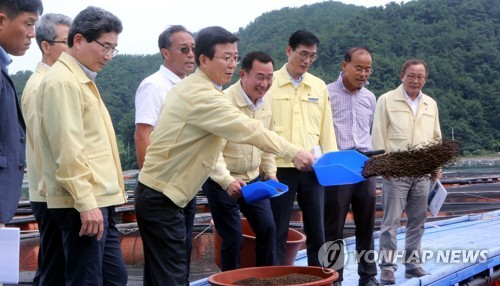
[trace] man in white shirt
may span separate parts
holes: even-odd
[[[139,167],[141,169],[143,164],[147,148],[150,144],[150,135],[157,121],[166,95],[171,88],[194,70],[195,66],[194,49],[194,40],[191,33],[184,27],[180,25],[174,25],[164,30],[160,35],[158,39],[158,44],[164,63],[158,71],[144,79],[141,83],[136,93],[135,98],[136,115],[135,120],[136,127],[134,136],[136,148],[136,154]],[[189,274],[190,259],[192,246],[192,231],[195,213],[196,199],[193,199],[184,209],[186,217],[186,242],[187,266]]]
[[[186,30],[183,26],[177,25],[168,28],[161,33],[158,39],[158,44],[161,54],[164,59],[164,63],[159,70],[142,81],[136,93],[135,98],[136,115],[135,120],[136,128],[134,136],[136,147],[136,151],[139,168],[142,168],[146,150],[150,143],[149,137],[155,125],[157,120],[166,95],[170,89],[187,75],[193,71],[195,67],[194,52],[194,40],[190,32]]]

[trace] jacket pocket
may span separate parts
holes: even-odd
[[[93,186],[95,196],[109,195],[118,193],[121,191],[115,163],[112,155],[112,151],[108,148],[101,148],[103,149],[93,153],[87,154],[87,164],[89,168],[92,175],[91,181]]]
[[[274,126],[274,132],[278,134],[279,135],[284,136],[285,128],[282,126]]]
[[[213,160],[209,160],[205,159],[201,161],[202,166],[203,166],[211,172],[212,171],[215,169],[216,162],[216,158],[211,159]]]
[[[239,154],[235,153],[228,154],[224,154],[225,161],[228,169],[232,172],[239,173],[244,173],[247,171],[247,167],[248,163],[246,157],[243,152]]]
[[[408,136],[403,134],[389,134],[388,137],[390,140],[407,140],[408,138]]]
[[[305,144],[310,145],[308,149],[308,151],[312,151],[312,149],[315,145],[319,145],[320,136],[320,132],[319,129],[315,128],[310,128],[307,130],[308,140]]]
[[[7,158],[4,156],[0,156],[0,168],[6,168],[7,166]]]

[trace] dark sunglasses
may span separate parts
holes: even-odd
[[[189,54],[190,51],[192,51],[194,55],[195,47],[182,47],[180,48],[169,48],[169,50],[177,50],[181,52],[183,54]]]

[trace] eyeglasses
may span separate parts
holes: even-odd
[[[418,82],[422,82],[425,81],[426,77],[427,76],[421,75],[420,75],[409,74],[405,75],[405,78],[409,80],[411,82],[413,82],[416,78]]]
[[[241,56],[239,55],[235,56],[231,56],[219,57],[214,55],[213,57],[225,60],[226,64],[228,65],[232,62],[234,61],[237,66],[239,64],[241,60]]]
[[[303,51],[299,52],[297,51],[300,57],[300,59],[304,61],[308,59],[312,62],[316,61],[318,59],[318,55],[314,53],[315,54],[311,54],[307,52]]]
[[[350,62],[349,65],[350,65],[354,68],[356,73],[358,74],[362,74],[364,72],[369,75],[371,75],[373,73],[373,69],[370,67],[364,68],[360,66],[353,66]]]
[[[274,76],[272,75],[268,76],[258,75],[254,77],[256,81],[260,83],[265,81],[268,82],[272,82],[274,78]]]
[[[93,40],[105,49],[104,50],[105,55],[112,56],[112,57],[116,55],[119,51],[115,48],[107,46],[103,44],[97,40]]]
[[[181,52],[182,54],[186,54],[186,55],[190,53],[188,52],[193,52],[193,55],[195,51],[195,47],[189,47],[183,46],[185,47],[177,48],[168,48],[168,50],[177,50]]]
[[[67,40],[49,40],[45,41],[52,45],[55,43],[61,43],[66,45],[68,44]]]

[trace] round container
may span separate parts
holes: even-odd
[[[328,268],[315,267],[309,266],[267,266],[265,267],[260,267],[244,268],[222,272],[212,275],[208,278],[208,282],[212,285],[217,286],[222,286],[235,285],[234,283],[240,280],[251,278],[268,278],[286,275],[295,273],[300,274],[314,275],[323,278],[320,280],[308,283],[296,284],[291,285],[312,286],[329,286],[333,284],[333,282],[337,280],[339,275],[336,271]]]

